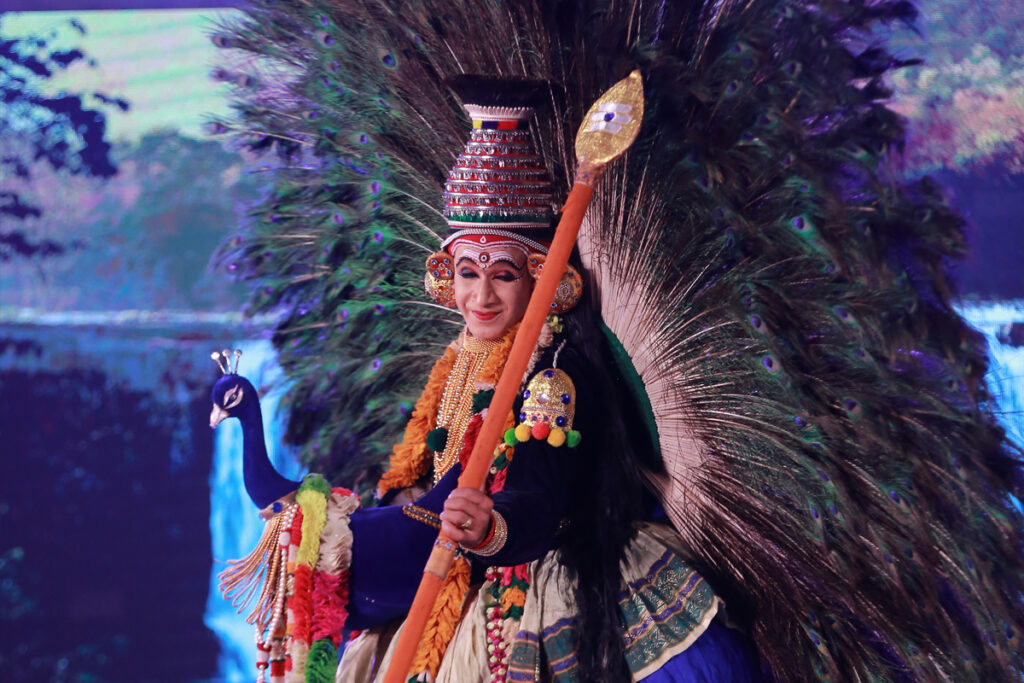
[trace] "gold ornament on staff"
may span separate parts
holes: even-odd
[[[576,139],[577,171],[574,184],[566,202],[540,278],[537,282],[468,463],[459,480],[459,486],[482,488],[496,444],[501,440],[504,417],[509,412],[562,276],[593,193],[593,187],[608,164],[623,154],[632,144],[638,134],[643,113],[643,87],[640,72],[634,71],[607,91],[593,104],[584,119]],[[435,543],[418,590],[403,627],[385,677],[384,683],[404,683],[409,675],[419,673],[409,671],[420,639],[444,578],[454,559],[456,544],[442,532]]]
[[[628,77],[616,83],[593,104],[577,134],[575,148],[579,167],[594,166],[602,169],[628,149],[638,134],[644,109],[642,79],[639,71],[633,71]]]

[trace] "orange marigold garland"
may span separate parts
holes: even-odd
[[[436,600],[430,617],[425,627],[410,670],[412,674],[410,680],[414,680],[420,671],[429,671],[432,678],[436,676],[442,658],[453,636],[461,616],[464,599],[469,587],[471,569],[469,561],[465,557],[458,555],[450,568]]]
[[[405,430],[402,442],[394,447],[394,451],[389,460],[389,466],[378,482],[378,498],[390,490],[410,487],[430,471],[431,455],[426,446],[426,435],[435,427],[438,407],[445,384],[457,357],[456,347],[454,343],[447,347],[443,355],[435,364],[431,371],[425,388],[414,407],[413,414]]]

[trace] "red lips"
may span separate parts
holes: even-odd
[[[486,322],[491,320],[499,314],[496,312],[491,312],[477,311],[473,310],[472,314],[475,318],[481,321]]]

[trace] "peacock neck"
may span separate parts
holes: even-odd
[[[246,491],[258,508],[262,509],[295,490],[299,484],[284,477],[275,469],[269,458],[264,439],[263,421],[258,400],[244,402],[239,418],[242,426],[243,444],[243,477]]]

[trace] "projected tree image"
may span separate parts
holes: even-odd
[[[70,20],[64,28],[51,31],[49,35],[9,39],[3,37],[3,20],[0,16],[0,98],[4,104],[0,111],[0,129],[5,131],[5,145],[0,161],[0,171],[5,178],[15,178],[25,183],[31,180],[33,165],[47,163],[53,170],[100,178],[112,177],[118,171],[110,156],[111,147],[106,138],[106,118],[101,108],[92,108],[86,103],[89,95],[102,105],[114,106],[125,112],[130,107],[126,100],[101,93],[60,93],[53,95],[44,93],[45,82],[58,72],[88,58],[80,49],[57,49],[51,44],[61,31],[75,31],[84,36],[85,29],[78,21]],[[77,246],[75,242],[64,243],[49,239],[34,239],[23,230],[0,230],[0,263],[15,258],[41,258],[61,255]],[[42,207],[25,197],[17,183],[5,183],[0,189],[0,216],[8,220],[42,216]]]

